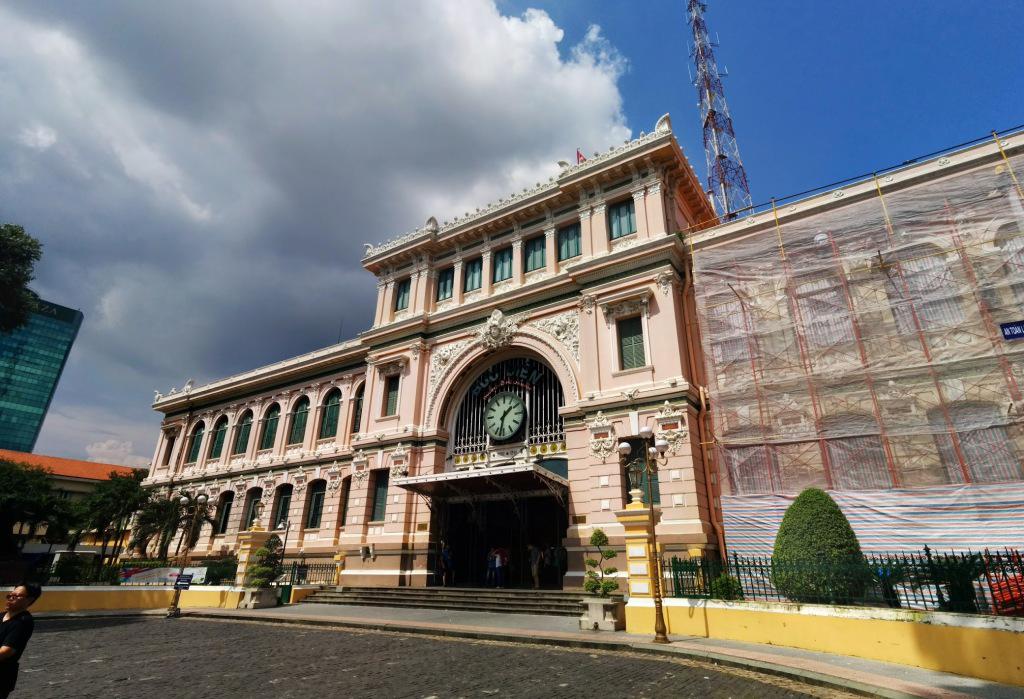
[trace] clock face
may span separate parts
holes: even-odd
[[[485,408],[485,423],[488,434],[495,440],[505,440],[511,438],[522,426],[525,416],[525,408],[522,398],[510,392],[501,392],[492,397],[488,402]]]

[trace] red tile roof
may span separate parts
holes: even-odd
[[[8,461],[25,464],[45,469],[57,476],[87,480],[107,480],[112,471],[123,476],[131,475],[136,469],[124,466],[55,457],[9,450],[0,449],[0,460]]]

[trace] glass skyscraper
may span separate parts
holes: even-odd
[[[33,449],[67,358],[83,319],[82,312],[40,300],[36,312],[32,313],[27,324],[9,333],[0,333],[0,449],[29,452]]]

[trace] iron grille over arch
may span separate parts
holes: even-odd
[[[565,438],[563,421],[557,410],[564,405],[563,389],[555,373],[544,362],[528,357],[516,357],[497,362],[480,373],[469,386],[461,400],[451,430],[451,456],[460,457],[483,453],[493,444],[487,433],[485,425],[485,411],[489,399],[500,392],[512,393],[522,399],[526,407],[526,417],[523,429],[510,440],[500,445],[507,446],[517,443],[532,447],[550,444],[561,444]]]

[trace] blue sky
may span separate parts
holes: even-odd
[[[713,38],[717,32],[719,68],[729,67],[725,88],[755,204],[892,165],[1000,129],[1024,124],[1024,0],[988,0],[983,3],[907,0],[840,2],[777,0],[709,1],[705,17]],[[648,2],[561,0],[554,2],[510,2],[501,6],[512,14],[528,7],[542,7],[566,33],[563,45],[574,45],[590,23],[600,24],[603,33],[628,61],[631,66],[619,82],[630,127],[649,130],[661,113],[670,112],[679,141],[699,174],[705,171],[695,92],[688,82],[690,34],[683,0],[652,0]],[[595,143],[587,152],[611,145]]]

